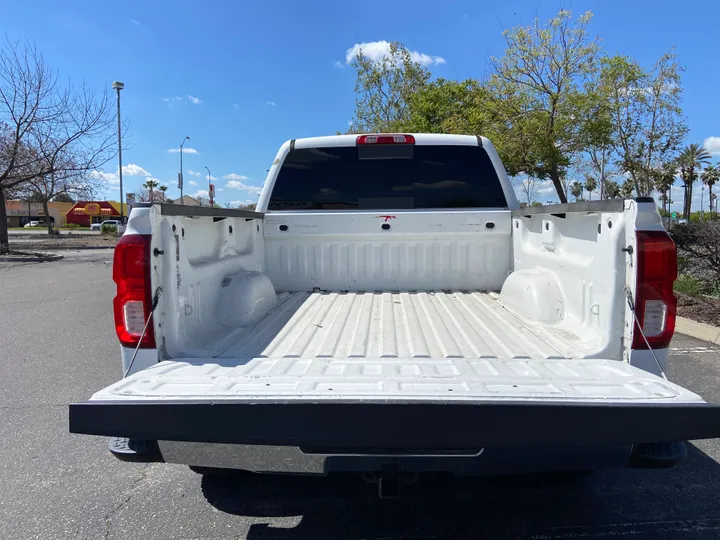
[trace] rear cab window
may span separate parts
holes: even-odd
[[[276,179],[269,203],[269,210],[340,210],[508,208],[500,179],[486,151],[481,146],[439,145],[395,145],[391,144],[293,149],[286,155]]]

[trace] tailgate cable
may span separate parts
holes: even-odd
[[[153,313],[159,303],[159,299],[161,295],[162,289],[161,287],[157,287],[152,303],[150,312],[147,318],[142,332],[138,340],[138,343],[136,347],[131,360],[127,369],[123,374],[123,378],[126,378],[128,374],[132,367],[139,350],[140,346],[145,335]]]
[[[650,345],[644,333],[641,325],[638,319],[631,291],[626,285],[624,289],[629,307],[633,315],[636,324],[636,328],[640,333],[643,338],[657,365],[663,378],[667,380],[667,377],[654,351]]]

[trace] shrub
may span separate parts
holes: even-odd
[[[101,230],[102,234],[109,235],[115,235],[117,232],[117,227],[114,225],[108,224],[104,224],[101,226]]]
[[[76,229],[81,227],[81,225],[76,223],[66,223],[62,225],[61,228]]]
[[[716,221],[707,222],[691,223],[673,226],[670,233],[677,247],[678,255],[678,269],[680,273],[692,276],[708,284],[713,282],[720,281],[720,239],[720,222]]]
[[[689,295],[695,297],[703,295],[705,292],[706,286],[698,278],[685,274],[680,274],[674,284],[674,290],[677,292]]]

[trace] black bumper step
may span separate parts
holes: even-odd
[[[503,446],[578,446],[655,443],[720,437],[720,406],[708,404],[635,404],[516,402],[414,402],[264,402],[240,400],[216,402],[111,402],[95,401],[69,405],[69,425],[71,433],[126,437],[132,439],[313,447],[362,448],[443,448],[466,449]]]

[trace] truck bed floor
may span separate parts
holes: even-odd
[[[312,358],[325,357],[338,359],[361,358],[547,358],[563,358],[567,356],[559,352],[571,350],[575,336],[560,336],[544,332],[540,325],[531,326],[514,316],[497,302],[495,293],[466,292],[334,292],[292,293],[265,318],[245,331],[241,337],[222,353],[219,357]]]

